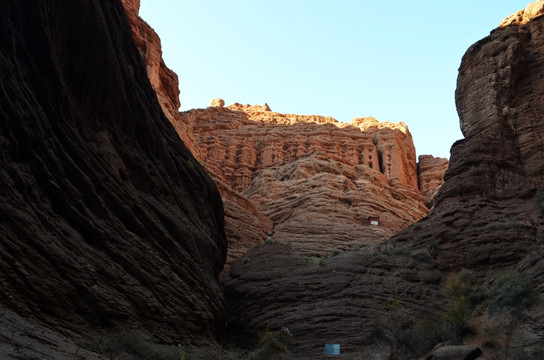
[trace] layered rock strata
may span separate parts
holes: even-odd
[[[163,342],[201,343],[221,340],[224,328],[224,301],[216,279],[225,261],[226,250],[221,199],[214,183],[184,145],[161,108],[150,84],[122,5],[119,1],[91,0],[59,2],[0,2],[3,19],[0,25],[0,231],[0,306],[71,337],[88,339],[94,332],[137,328],[147,335]],[[16,356],[13,349],[1,346],[2,356]],[[11,319],[2,312],[0,328]]]
[[[269,106],[233,104],[225,108],[213,107],[181,113],[185,118],[184,123],[191,124],[207,169],[217,182],[244,196],[275,224],[270,239],[290,244],[294,250],[310,255],[329,256],[332,252],[356,248],[366,244],[380,242],[427,214],[426,200],[418,189],[418,175],[412,138],[405,124],[381,123],[372,118],[355,118],[350,125],[339,122],[330,117],[283,114],[271,111]],[[430,169],[424,184],[430,189],[440,184],[431,180]],[[379,217],[380,226],[370,226],[369,217]],[[253,245],[263,237],[248,239],[245,243]],[[439,178],[442,164],[435,174]]]
[[[510,25],[496,29],[489,36],[470,47],[463,58],[459,72],[456,102],[464,138],[452,146],[450,163],[442,186],[435,199],[433,210],[422,220],[393,237],[384,246],[390,256],[376,250],[374,259],[362,250],[327,259],[317,269],[302,271],[303,267],[315,264],[316,260],[299,258],[288,250],[258,249],[247,254],[247,258],[234,264],[225,284],[232,336],[236,338],[255,339],[269,323],[275,328],[294,327],[298,336],[293,336],[293,350],[305,353],[318,350],[318,344],[337,342],[358,348],[359,353],[369,354],[378,352],[371,344],[372,335],[367,331],[375,316],[382,313],[393,314],[397,295],[392,289],[411,289],[420,293],[407,293],[401,297],[411,301],[400,306],[416,319],[428,316],[418,304],[429,304],[443,296],[437,289],[445,284],[448,275],[467,268],[481,284],[492,283],[498,275],[512,269],[531,278],[531,289],[539,299],[544,292],[544,269],[542,241],[543,233],[544,195],[544,122],[539,114],[544,112],[544,88],[540,79],[544,72],[544,16],[516,22],[508,21]],[[475,312],[478,324],[490,324],[505,330],[496,336],[498,350],[485,350],[483,355],[502,356],[511,348],[531,354],[540,354],[544,335],[544,307],[538,300],[515,316],[508,312],[493,314],[480,307]],[[406,252],[425,262],[415,271],[403,259]],[[291,265],[291,271],[285,273],[279,263]],[[365,303],[367,297],[379,296],[372,303]],[[402,358],[400,354],[389,352],[389,358]],[[544,2],[540,1],[527,8],[537,8]],[[352,274],[344,269],[359,266]],[[262,279],[268,279],[266,290],[262,285]],[[393,268],[386,267],[389,261],[395,264]],[[361,335],[357,340],[353,340],[353,334]],[[320,277],[314,277],[314,271],[320,272]],[[312,339],[305,334],[317,334]],[[250,298],[254,304],[243,301]],[[270,252],[263,256],[259,251]]]
[[[449,162],[448,159],[442,158],[436,158],[430,155],[420,155],[418,158],[418,181],[420,190],[425,197],[427,205],[430,209],[434,204],[434,200],[444,181],[444,175],[449,166]]]
[[[201,159],[200,150],[191,132],[183,121],[179,114],[180,103],[179,96],[180,92],[179,87],[179,83],[177,74],[167,67],[162,57],[162,48],[160,38],[152,28],[139,16],[140,0],[121,0],[124,6],[132,29],[134,41],[146,66],[147,73],[152,86],[155,91],[158,100],[164,113],[172,124],[180,137],[196,159]]]

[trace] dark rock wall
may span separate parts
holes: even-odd
[[[540,80],[544,75],[543,18],[538,18],[525,25],[500,28],[468,49],[460,66],[456,96],[456,102],[465,139],[456,142],[452,148],[449,168],[445,175],[445,182],[437,196],[435,209],[420,223],[421,227],[409,229],[396,236],[395,240],[408,241],[416,246],[436,245],[435,258],[438,267],[452,270],[464,267],[488,271],[514,264],[538,243],[537,235],[542,227],[542,220],[537,198],[544,190],[544,123],[542,115],[544,108],[544,88]]]
[[[223,298],[216,279],[223,266],[226,250],[221,199],[214,184],[183,144],[160,108],[135,45],[123,7],[119,1],[103,0],[27,1],[0,1],[0,4],[0,205],[0,305],[66,333],[81,335],[107,328],[139,328],[162,341],[201,343],[222,337],[224,312]]]

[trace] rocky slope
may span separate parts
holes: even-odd
[[[540,80],[544,72],[544,17],[537,17],[541,11],[524,10],[523,21],[506,21],[489,36],[473,45],[465,54],[459,72],[456,100],[464,138],[452,146],[450,164],[432,210],[426,217],[374,250],[347,253],[318,263],[318,276],[307,268],[316,263],[314,259],[305,259],[287,249],[256,249],[232,266],[229,276],[224,280],[232,338],[254,339],[269,324],[275,328],[293,327],[292,347],[297,354],[318,354],[324,343],[333,342],[344,344],[355,353],[390,354],[391,358],[412,358],[395,352],[395,348],[377,349],[370,330],[374,318],[381,314],[398,315],[399,308],[410,315],[390,319],[413,332],[419,328],[406,319],[429,319],[429,309],[425,312],[421,305],[446,302],[446,293],[439,290],[447,285],[448,276],[467,268],[481,287],[486,287],[509,269],[530,278],[531,291],[540,299],[544,293],[542,247],[544,192],[544,123],[540,115],[544,109],[544,88]],[[487,348],[486,357],[500,359],[517,354],[541,359],[544,336],[544,308],[541,300],[536,300],[530,307],[521,309],[515,316],[505,310],[497,314],[480,304],[472,313],[476,336],[463,339],[485,345],[491,339],[496,348]],[[526,9],[542,9],[544,1],[537,1]],[[522,304],[529,294],[518,294],[517,303]],[[406,254],[421,262],[407,263]],[[282,269],[279,264],[290,264],[290,270]],[[375,297],[374,301],[366,303],[367,297]],[[432,182],[432,174],[424,178]],[[536,17],[524,17],[531,12]]]
[[[216,279],[225,259],[226,249],[221,200],[215,185],[184,145],[161,109],[138,52],[122,4],[116,1],[92,0],[60,2],[0,2],[3,19],[0,25],[0,231],[0,308],[0,329],[24,328],[26,321],[38,323],[72,338],[84,339],[103,330],[136,328],[160,341],[197,343],[222,340],[225,304]],[[31,357],[20,346],[3,346],[22,339],[5,339],[22,332],[2,332],[1,356]],[[28,346],[39,337],[29,336]],[[49,350],[58,351],[50,343]]]
[[[244,196],[274,223],[274,232],[270,239],[291,245],[292,249],[307,255],[324,256],[336,251],[352,249],[383,240],[422,217],[428,212],[425,199],[418,187],[418,172],[412,138],[405,124],[381,123],[372,118],[355,118],[351,124],[341,123],[329,117],[283,114],[271,111],[268,106],[234,104],[224,108],[221,100],[216,100],[217,106],[181,113],[185,118],[184,123],[191,124],[207,169],[217,182]],[[428,162],[424,181],[430,199],[447,164],[446,160],[438,163]],[[246,236],[245,251],[263,238]],[[380,218],[380,226],[370,226],[368,219],[375,216]]]

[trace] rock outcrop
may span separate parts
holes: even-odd
[[[283,245],[264,245],[253,249],[232,265],[229,274],[223,278],[227,309],[228,322],[231,341],[239,346],[252,348],[267,328],[272,332],[286,327],[291,335],[288,344],[294,359],[315,359],[322,356],[324,344],[340,344],[342,353],[346,357],[363,354],[384,359],[391,350],[374,342],[377,331],[391,324],[401,325],[399,314],[409,314],[415,318],[432,310],[433,304],[429,299],[437,299],[441,295],[436,285],[440,280],[441,274],[431,269],[430,264],[407,254],[400,256],[389,256],[370,249],[365,249],[343,253],[333,257],[317,259],[303,256]]]
[[[162,342],[200,343],[221,340],[224,329],[224,301],[217,282],[226,254],[222,204],[216,186],[185,146],[163,112],[150,84],[122,5],[118,1],[91,0],[56,2],[0,2],[3,19],[0,25],[0,285],[0,307],[73,338],[80,339],[105,330],[137,329]],[[165,81],[174,81],[159,63],[159,76],[166,100],[176,102]],[[17,350],[9,347],[2,331],[1,357],[17,356]],[[11,317],[0,311],[0,328],[8,328]]]
[[[448,275],[467,268],[482,285],[493,281],[498,275],[512,268],[531,279],[532,289],[539,298],[544,294],[543,272],[544,196],[544,122],[541,115],[544,111],[544,87],[540,80],[544,75],[544,17],[529,18],[495,30],[489,36],[473,45],[465,54],[459,72],[456,100],[462,131],[466,138],[453,144],[449,167],[430,213],[416,224],[404,230],[370,253],[360,250],[325,259],[301,258],[286,249],[254,249],[232,267],[228,277],[224,278],[231,336],[240,339],[254,339],[268,324],[274,328],[293,327],[293,348],[295,352],[318,354],[319,343],[339,343],[365,354],[376,353],[369,330],[373,327],[372,318],[382,314],[394,314],[399,307],[415,319],[428,317],[422,307],[444,298],[438,289],[445,284]],[[485,318],[500,318],[500,329],[507,329],[501,339],[497,355],[502,355],[510,348],[542,356],[544,309],[541,301],[536,301],[527,309],[522,309],[515,319],[506,310],[500,315],[492,315],[480,306],[476,315]],[[421,262],[407,263],[406,253]],[[398,354],[390,352],[390,358],[403,358]],[[397,299],[411,299],[399,306]],[[540,0],[527,9],[541,6]],[[433,174],[419,179],[436,179]],[[314,264],[317,268],[301,270]],[[399,318],[390,317],[391,321],[399,322]]]
[[[199,148],[191,132],[183,121],[179,114],[180,103],[179,98],[180,91],[179,88],[178,76],[170,69],[166,65],[162,57],[162,50],[160,38],[156,33],[139,15],[140,0],[121,0],[125,8],[133,33],[134,41],[137,46],[141,56],[145,63],[149,79],[164,113],[168,118],[187,147],[197,160],[201,158]]]
[[[511,25],[523,25],[527,23],[533,19],[544,14],[544,1],[539,0],[528,4],[526,8],[519,11],[509,16],[501,21],[499,26],[503,27]]]
[[[419,189],[425,197],[428,207],[432,208],[434,200],[444,181],[444,175],[449,166],[449,162],[448,159],[442,158],[436,158],[430,155],[420,155],[418,158],[418,175]]]
[[[183,113],[184,123],[191,124],[207,169],[222,187],[241,194],[274,223],[274,232],[270,239],[291,245],[294,250],[313,256],[324,256],[336,251],[348,250],[386,239],[424,216],[428,211],[425,199],[418,188],[418,177],[415,151],[411,136],[405,124],[381,123],[372,118],[354,118],[351,124],[341,123],[329,117],[283,114],[271,111],[269,106],[233,104],[225,108],[213,107]],[[442,162],[441,167],[430,170],[425,183],[431,199],[433,186],[440,186],[439,182],[431,180],[432,176],[441,177],[440,170],[445,170]],[[259,237],[249,237],[230,232],[246,240],[238,242],[253,245],[264,238],[263,231]],[[379,217],[380,226],[370,226],[368,217]],[[226,210],[227,218],[234,218]],[[230,228],[227,220],[227,235]],[[224,200],[227,193],[222,191]]]
[[[395,238],[422,246],[432,241],[440,244],[436,253],[437,264],[444,269],[457,269],[461,267],[487,269],[497,266],[502,267],[516,263],[528,249],[536,244],[541,222],[539,210],[534,200],[544,191],[544,163],[543,159],[544,143],[541,134],[544,124],[538,114],[544,109],[544,102],[539,100],[544,88],[537,80],[544,72],[544,49],[541,45],[540,27],[544,20],[538,18],[521,26],[510,26],[496,29],[491,35],[470,47],[463,58],[459,72],[456,100],[461,126],[465,139],[455,143],[452,148],[449,168],[444,176],[445,181],[436,199],[435,209],[421,222],[421,227],[401,233]]]

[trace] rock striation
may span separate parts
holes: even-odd
[[[409,314],[415,318],[430,311],[433,305],[428,300],[440,298],[440,293],[436,285],[440,280],[442,274],[433,270],[429,263],[415,259],[407,254],[400,256],[389,256],[367,249],[347,252],[331,257],[318,260],[304,256],[283,245],[265,245],[253,249],[231,266],[229,274],[223,278],[225,296],[227,300],[227,316],[231,341],[239,346],[252,348],[267,328],[272,332],[286,327],[291,335],[287,343],[295,359],[316,359],[323,355],[323,344],[340,344],[343,356],[350,357],[373,354],[377,358],[386,358],[392,351],[385,346],[379,345],[374,342],[377,331],[388,324],[400,324],[401,316]]]
[[[222,340],[224,328],[224,300],[217,282],[226,254],[222,204],[217,187],[185,146],[163,112],[149,81],[122,5],[118,1],[90,0],[61,2],[0,2],[3,18],[0,27],[0,220],[0,311],[0,328],[24,327],[27,319],[74,339],[85,339],[104,330],[136,329],[161,342],[200,343]],[[9,347],[9,334],[2,330],[1,358],[37,356],[21,354],[19,346]],[[158,75],[163,86],[169,76],[160,65]],[[162,89],[167,99],[174,101],[168,90],[170,84]],[[30,342],[40,340],[29,335]],[[12,339],[16,345],[22,339]]]
[[[499,26],[503,27],[511,25],[524,25],[535,18],[539,16],[544,15],[544,1],[540,0],[528,4],[526,8],[519,11],[509,16],[501,21]]]
[[[544,171],[542,158],[544,142],[539,135],[544,125],[538,115],[544,105],[539,99],[544,89],[537,80],[544,72],[544,49],[539,42],[541,38],[539,27],[543,21],[540,17],[523,25],[498,28],[487,37],[470,47],[464,56],[460,67],[456,93],[456,102],[460,118],[460,126],[466,138],[455,143],[452,148],[449,168],[445,174],[445,181],[436,198],[435,208],[421,223],[421,227],[401,233],[397,238],[421,245],[433,241],[438,243],[437,264],[445,269],[464,267],[485,269],[510,265],[518,261],[527,248],[535,245],[541,222],[539,211],[535,198],[543,192]]]
[[[419,188],[425,197],[427,205],[430,209],[434,204],[434,200],[444,181],[444,175],[449,166],[449,163],[448,159],[442,158],[436,158],[431,155],[420,155],[418,158],[418,178]]]
[[[215,107],[193,110],[183,113],[185,123],[191,124],[207,169],[217,182],[244,196],[274,224],[272,240],[291,244],[292,248],[307,255],[324,256],[336,251],[347,250],[386,239],[424,216],[428,211],[425,198],[418,189],[418,173],[413,142],[406,124],[379,123],[375,118],[355,118],[350,125],[339,122],[329,117],[274,113],[268,105],[244,105],[236,103],[225,108]],[[431,181],[431,168],[435,169],[435,177],[441,177],[440,172],[445,170],[443,162],[440,168],[432,168],[434,164],[429,164],[426,186],[430,191],[441,184]],[[370,226],[368,217],[380,217],[380,226]],[[244,241],[251,245],[262,239],[263,235]]]
[[[268,324],[274,328],[294,327],[292,345],[295,352],[318,355],[318,343],[344,343],[349,350],[358,349],[358,353],[377,354],[380,350],[373,347],[372,321],[381,314],[393,315],[400,308],[416,319],[428,316],[423,307],[444,298],[439,289],[446,283],[448,275],[467,268],[481,284],[493,282],[497,275],[511,269],[530,277],[532,289],[538,298],[544,294],[543,234],[544,194],[544,122],[540,114],[544,113],[544,87],[540,80],[544,75],[544,18],[533,10],[523,12],[524,21],[508,21],[468,49],[462,60],[457,84],[456,101],[462,131],[465,137],[452,146],[449,166],[431,212],[416,224],[400,232],[375,250],[349,252],[325,259],[302,258],[288,249],[254,249],[232,266],[228,277],[224,278],[231,337],[238,339],[255,340]],[[491,314],[481,307],[474,310],[478,321],[499,324],[501,329],[508,329],[500,337],[500,348],[493,354],[500,357],[510,348],[542,356],[544,309],[541,301],[537,301],[514,317],[510,313]],[[424,157],[420,164],[420,184],[438,179],[432,172],[425,176],[425,166],[439,161]],[[448,356],[462,348],[445,347],[430,356]],[[390,348],[382,358],[403,358]],[[526,9],[538,9],[543,1],[538,1]],[[407,255],[417,261],[409,265]],[[491,353],[486,347],[484,357]],[[400,318],[390,317],[391,322]],[[283,266],[291,266],[287,272]]]
[[[180,116],[178,109],[180,108],[179,93],[180,95],[178,76],[170,69],[166,65],[162,57],[162,48],[160,38],[152,28],[139,16],[140,0],[121,0],[125,8],[132,30],[134,41],[146,66],[148,77],[155,92],[158,100],[164,113],[172,124],[180,137],[196,159],[200,159],[200,150],[191,132]]]

